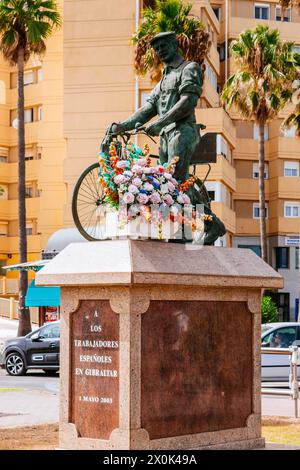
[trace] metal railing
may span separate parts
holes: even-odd
[[[284,350],[272,348],[262,348],[260,353],[264,354],[281,355],[290,356],[290,363],[289,386],[289,390],[276,390],[262,387],[261,390],[262,395],[288,396],[294,401],[294,410],[295,418],[298,418],[298,407],[299,391],[298,372],[297,367],[300,363],[300,348],[297,346],[291,346],[288,350]]]

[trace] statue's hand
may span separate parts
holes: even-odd
[[[154,122],[145,127],[145,132],[151,136],[158,136],[160,133],[162,129],[161,125],[156,122]]]
[[[117,134],[125,132],[126,129],[125,128],[121,123],[113,123],[110,127],[109,129],[111,133],[113,133]]]

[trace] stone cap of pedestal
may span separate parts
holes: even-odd
[[[85,243],[75,243],[68,246],[45,266],[36,276],[36,284],[50,286],[84,286],[107,285],[142,285],[140,284],[203,286],[226,287],[273,288],[283,288],[283,280],[281,276],[253,252],[249,249],[210,247],[201,247],[147,240],[141,241],[129,240],[113,240]]]

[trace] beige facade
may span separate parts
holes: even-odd
[[[111,122],[124,119],[143,103],[153,86],[147,78],[137,80],[133,71],[134,50],[130,38],[141,18],[142,8],[154,2],[148,0],[60,0],[64,18],[63,31],[58,32],[49,40],[47,53],[42,63],[35,60],[27,65],[25,94],[26,98],[27,174],[27,209],[29,237],[29,259],[38,258],[50,234],[59,228],[73,226],[71,211],[72,192],[79,175],[87,166],[96,161],[100,142],[107,127]],[[281,31],[283,39],[293,40],[300,47],[300,17],[297,8],[287,12],[286,22],[279,21],[278,1],[232,0],[193,0],[193,11],[205,24],[211,35],[212,47],[207,60],[203,93],[197,107],[197,121],[207,125],[206,131],[218,133],[218,152],[217,163],[213,164],[206,186],[212,199],[213,210],[224,220],[228,233],[219,243],[224,246],[259,245],[259,221],[255,216],[258,199],[258,183],[256,172],[258,150],[257,131],[251,122],[241,121],[238,115],[227,113],[220,105],[219,93],[225,80],[234,70],[232,58],[226,59],[225,44],[236,38],[243,29],[254,27],[261,22]],[[300,201],[300,142],[293,137],[293,132],[283,133],[279,127],[285,113],[279,119],[269,124],[266,130],[266,192],[269,212],[268,231],[270,238],[270,258],[273,250],[288,235],[299,235],[299,217],[286,217]],[[0,184],[5,190],[0,199],[0,257],[8,263],[18,262],[17,211],[17,145],[15,125],[17,96],[15,71],[1,60],[0,69]],[[198,174],[203,177],[207,168],[197,167]],[[151,143],[152,154],[158,150]],[[138,144],[143,145],[146,139],[140,139]]]
[[[26,174],[28,253],[28,261],[39,259],[49,236],[55,231],[63,226],[63,206],[65,202],[65,185],[63,179],[63,167],[66,154],[63,128],[63,30],[57,32],[47,41],[47,53],[41,61],[34,56],[26,65],[24,80],[26,84],[25,89]],[[0,264],[15,264],[19,262],[18,247],[17,155],[17,103],[16,70],[12,68],[0,56],[0,186],[6,190],[0,198]],[[9,294],[17,292],[16,272],[7,272],[7,283],[3,283],[0,293]],[[58,3],[63,9],[63,1]]]

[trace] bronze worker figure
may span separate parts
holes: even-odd
[[[153,136],[160,136],[160,160],[162,164],[172,160],[177,155],[180,159],[176,166],[175,178],[181,182],[188,178],[191,157],[200,139],[198,130],[196,126],[195,108],[202,91],[202,73],[199,65],[194,62],[185,61],[179,53],[175,32],[167,32],[159,34],[152,39],[151,44],[157,54],[164,64],[163,79],[158,83],[148,98],[147,103],[134,114],[126,120],[112,127],[113,132],[127,131],[143,125],[158,114],[160,118],[146,126],[146,132]]]
[[[195,109],[202,92],[202,86],[203,80],[201,68],[196,62],[185,61],[179,52],[175,32],[164,32],[156,35],[150,43],[158,56],[164,64],[163,76],[148,98],[147,103],[125,121],[110,126],[110,132],[119,133],[132,130],[143,126],[154,117],[160,115],[157,120],[147,125],[145,129],[150,136],[160,136],[159,160],[162,164],[169,162],[175,157],[179,157],[174,175],[178,182],[184,182],[189,176],[189,169],[192,156],[200,140],[199,129],[196,123]],[[213,244],[218,238],[226,233],[224,225],[216,216],[206,204],[204,213],[212,216],[212,220],[206,227],[206,234],[204,244],[209,245]],[[189,193],[191,200],[194,205],[203,203],[197,190],[191,186]]]

